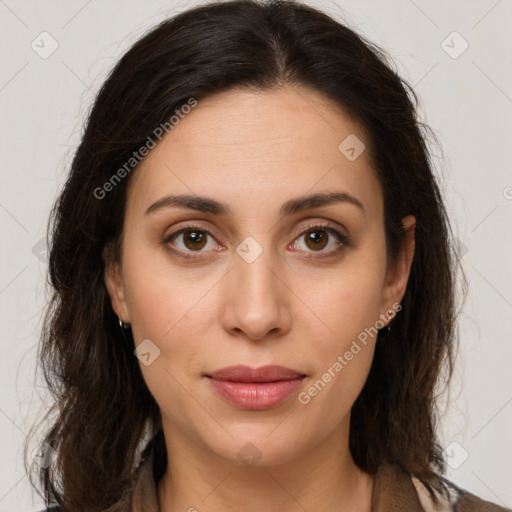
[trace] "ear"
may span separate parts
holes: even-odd
[[[126,300],[125,289],[122,274],[121,264],[112,257],[112,251],[110,247],[105,247],[103,254],[103,259],[105,264],[104,279],[105,285],[110,298],[112,307],[114,311],[121,320],[126,323],[130,323],[131,322]]]
[[[404,229],[402,245],[399,253],[395,261],[390,263],[388,267],[385,287],[383,291],[381,308],[381,314],[393,308],[393,305],[400,303],[405,293],[415,250],[415,230],[416,220],[414,216],[410,215],[402,218],[402,224]]]

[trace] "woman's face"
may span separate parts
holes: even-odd
[[[192,446],[206,454],[244,464],[278,464],[290,461],[316,447],[347,443],[351,407],[361,390],[371,367],[376,333],[395,313],[405,290],[413,249],[413,239],[409,236],[408,249],[395,265],[386,258],[382,192],[363,145],[368,145],[363,130],[336,105],[308,89],[285,88],[264,92],[230,91],[200,101],[141,162],[128,187],[121,264],[107,267],[106,282],[115,312],[126,322],[130,321],[144,379],[160,408],[166,437]],[[260,380],[283,379],[278,383],[257,383],[255,375],[245,377],[246,383],[227,382],[225,374],[212,379],[214,372],[237,364],[253,368],[277,364],[296,373],[260,374]],[[171,200],[170,196],[190,196],[188,207]],[[332,201],[307,200],[315,194],[332,194]],[[235,371],[230,378],[240,381],[244,377]],[[409,227],[415,219],[406,217],[404,224]]]

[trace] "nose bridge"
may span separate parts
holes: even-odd
[[[273,253],[267,238],[261,237],[257,240],[253,237],[248,237],[237,246],[233,270],[230,274],[230,297],[228,301],[228,323],[231,328],[237,327],[253,338],[261,338],[269,331],[276,328],[283,328],[283,320],[286,315],[283,291],[283,282],[275,275],[279,273],[278,260]]]
[[[267,237],[260,236],[257,241],[253,236],[248,236],[236,248],[237,256],[235,260],[234,278],[237,280],[238,286],[236,287],[238,297],[241,301],[244,295],[248,295],[246,303],[256,304],[266,297],[265,303],[276,300],[275,294],[276,278],[274,273],[271,269],[276,266],[276,259]]]

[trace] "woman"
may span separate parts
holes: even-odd
[[[246,0],[206,4],[163,22],[137,42],[120,60],[99,92],[62,193],[54,209],[50,253],[50,278],[55,291],[42,341],[41,360],[55,403],[39,478],[45,500],[65,511],[155,511],[284,510],[361,511],[506,510],[454,486],[443,475],[445,462],[436,434],[436,395],[438,382],[450,376],[454,354],[455,272],[447,217],[426,147],[426,128],[417,121],[413,93],[388,65],[382,52],[346,27],[313,8],[295,2]]]

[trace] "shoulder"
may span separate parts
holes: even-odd
[[[472,494],[467,492],[464,492],[461,497],[458,505],[457,512],[481,512],[511,512],[511,509],[503,507],[491,502],[483,500]]]
[[[512,509],[500,506],[496,504],[482,499],[464,489],[445,479],[448,496],[443,496],[437,495],[440,500],[441,505],[436,508],[424,486],[414,477],[410,477],[416,490],[421,504],[425,512],[512,512]]]
[[[492,502],[484,500],[473,494],[465,490],[458,487],[450,482],[449,486],[453,488],[457,496],[455,503],[454,510],[457,512],[511,512],[511,509],[503,506],[500,506]]]

